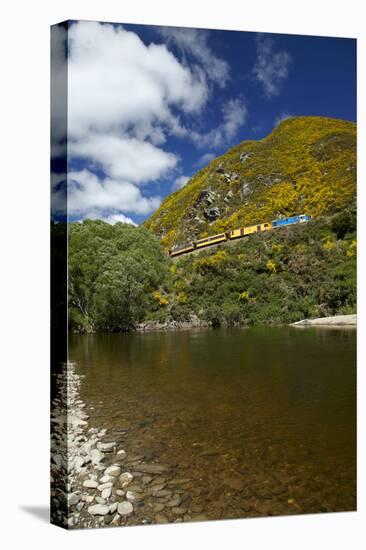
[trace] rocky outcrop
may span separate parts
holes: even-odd
[[[351,314],[349,315],[342,315],[312,319],[307,319],[292,323],[292,326],[303,327],[311,326],[334,327],[357,327],[357,314]]]

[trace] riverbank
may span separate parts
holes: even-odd
[[[188,521],[198,521],[207,519],[198,508],[188,515],[185,503],[190,496],[183,485],[189,480],[172,477],[169,466],[158,463],[148,462],[144,456],[130,456],[110,434],[107,430],[89,426],[89,415],[85,412],[86,404],[80,399],[79,390],[83,376],[77,374],[75,363],[69,363],[62,373],[57,375],[58,394],[52,404],[51,427],[51,520],[54,524],[68,528],[91,528],[107,526],[134,525]]]
[[[311,319],[305,319],[291,324],[291,326],[295,326],[299,327],[310,326],[335,327],[357,327],[357,314],[351,314],[349,315],[343,315],[328,317],[319,318]]]

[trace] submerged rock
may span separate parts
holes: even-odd
[[[125,501],[120,503],[119,503],[117,508],[118,512],[119,515],[124,516],[130,515],[133,511],[133,507],[131,503],[129,501]]]

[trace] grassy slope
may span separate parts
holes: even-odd
[[[219,232],[225,229],[269,220],[282,216],[300,213],[306,213],[316,216],[337,212],[353,203],[356,191],[356,124],[347,121],[318,117],[296,117],[281,122],[270,135],[259,141],[245,141],[213,161],[193,177],[184,188],[168,196],[159,208],[144,225],[162,239],[164,246],[168,246],[202,236]],[[210,222],[205,218],[204,209],[218,207],[220,212],[219,219]],[[202,191],[211,191],[211,204],[202,197]]]
[[[356,252],[355,211],[351,210],[342,226],[346,230],[337,235],[335,221],[347,213],[339,214],[333,217],[314,220],[307,224],[274,230],[217,247],[204,250],[195,255],[183,256],[171,265],[172,279],[170,289],[165,295],[166,301],[150,318],[157,320],[173,319],[179,321],[190,319],[191,313],[215,325],[225,324],[294,322],[301,319],[351,313],[356,312]]]

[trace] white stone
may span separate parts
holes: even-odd
[[[121,474],[119,478],[122,488],[126,487],[131,483],[133,479],[133,475],[132,474],[128,472],[123,472],[125,473]]]
[[[104,458],[103,455],[100,450],[96,449],[92,449],[90,452],[90,457],[93,464],[97,464]]]
[[[98,490],[102,492],[103,490],[107,488],[111,488],[113,485],[113,483],[111,482],[108,482],[98,485]]]
[[[111,523],[111,525],[118,525],[119,523],[120,517],[121,517],[117,512],[114,517]]]
[[[126,451],[122,449],[118,451],[117,454],[120,458],[125,458],[127,455]]]
[[[116,492],[117,496],[125,497],[123,496],[125,496],[125,492],[123,490],[117,489]]]
[[[133,507],[131,503],[127,501],[125,501],[120,503],[119,503],[117,508],[118,510],[118,514],[120,514],[122,516],[126,516],[132,513],[133,511]]]
[[[106,474],[104,475],[115,476],[119,476],[121,472],[121,468],[119,466],[114,465],[107,467],[104,473]]]
[[[101,515],[103,516],[109,513],[109,507],[105,505],[101,504],[96,504],[89,507],[88,508],[88,512],[93,515]]]
[[[97,503],[102,504],[106,504],[106,500],[103,497],[97,496],[96,495],[95,499]]]
[[[97,448],[101,451],[105,452],[109,452],[113,450],[113,449],[116,445],[116,442],[112,442],[106,443],[100,442],[97,444]]]
[[[97,488],[98,486],[98,482],[94,480],[88,479],[83,482],[83,486],[89,488]]]
[[[101,494],[102,496],[102,498],[107,499],[111,496],[112,490],[111,488],[107,488],[103,490]]]
[[[118,503],[115,502],[115,503],[110,504],[109,509],[110,513],[112,514],[116,512],[117,511]]]
[[[126,499],[131,502],[135,502],[136,498],[135,494],[131,491],[127,491],[126,494]]]
[[[101,480],[99,480],[101,484],[106,483],[112,481],[113,481],[114,478],[110,475],[104,475],[99,479]]]

